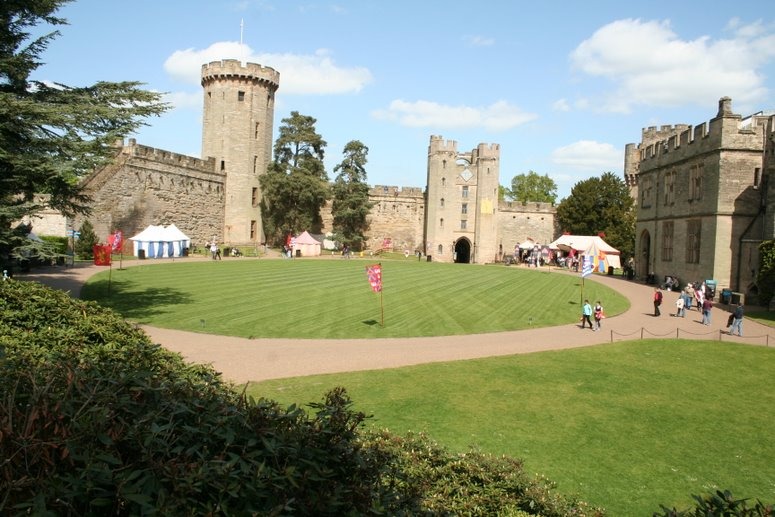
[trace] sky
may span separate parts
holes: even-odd
[[[533,2],[518,0],[437,1],[377,0],[302,1],[290,0],[76,0],[56,13],[69,21],[42,56],[43,65],[34,72],[33,79],[86,87],[98,81],[140,81],[145,89],[161,92],[173,108],[132,136],[141,144],[200,158],[203,96],[200,79],[201,64],[222,59],[236,59],[272,67],[280,73],[280,86],[276,96],[273,143],[279,127],[293,110],[316,119],[316,130],[327,143],[324,162],[331,180],[346,143],[356,139],[368,147],[367,177],[369,184],[425,188],[428,145],[432,134],[457,142],[458,152],[470,152],[481,143],[501,145],[500,184],[510,186],[512,177],[532,171],[551,177],[558,186],[558,202],[579,182],[609,172],[622,175],[625,144],[639,143],[643,127],[703,123],[716,116],[720,97],[730,96],[734,112],[744,116],[775,109],[775,13],[770,0],[748,0],[736,3],[704,0],[625,2],[620,0]]]

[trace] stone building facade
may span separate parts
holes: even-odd
[[[732,111],[731,98],[720,98],[718,113],[709,122],[693,127],[685,124],[643,129],[641,144],[628,144],[625,151],[625,178],[636,200],[637,211],[636,234],[636,274],[643,279],[651,272],[660,280],[666,275],[678,276],[681,282],[715,280],[719,289],[726,288],[749,295],[755,294],[755,280],[759,260],[757,248],[761,241],[775,238],[773,191],[775,187],[770,179],[775,175],[773,156],[773,132],[775,128],[775,114],[763,112],[744,118]]]
[[[265,241],[260,210],[261,193],[258,178],[265,171],[271,160],[275,92],[279,87],[279,74],[269,67],[233,60],[226,60],[202,65],[202,83],[204,95],[202,149],[202,159],[140,145],[133,139],[117,143],[115,160],[84,179],[84,188],[93,197],[92,214],[88,217],[98,237],[103,239],[120,228],[128,238],[151,224],[175,224],[199,246],[213,239],[228,245],[255,245]],[[458,152],[456,141],[444,141],[441,136],[431,136],[427,159],[427,188],[377,185],[371,188],[369,197],[373,206],[368,220],[367,247],[372,250],[386,248],[413,253],[419,250],[439,261],[488,263],[497,261],[528,237],[546,244],[557,236],[553,206],[541,203],[523,204],[498,202],[500,149],[499,144],[480,144],[470,152]],[[322,209],[323,232],[332,232],[331,203]],[[79,218],[59,228],[77,229],[84,220]]]

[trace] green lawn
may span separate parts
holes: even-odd
[[[593,504],[605,506],[613,516],[650,515],[662,504],[682,508],[692,505],[691,494],[729,488],[736,496],[775,501],[775,394],[773,383],[775,349],[710,341],[647,340],[560,351],[417,366],[397,369],[266,381],[248,386],[248,393],[255,397],[264,396],[286,404],[318,401],[326,390],[339,385],[347,387],[358,409],[374,416],[370,424],[397,432],[422,431],[454,451],[465,451],[471,444],[488,452],[524,458],[526,469],[558,482],[561,493],[576,493]]]
[[[485,266],[420,262],[412,259],[382,260],[384,290],[382,296],[371,291],[364,269],[375,260],[358,259],[346,260],[330,259],[188,261],[178,259],[176,263],[137,265],[123,269],[105,270],[88,281],[80,296],[113,308],[130,320],[162,327],[224,335],[247,337],[336,338],[373,338],[464,334],[506,331],[535,326],[561,325],[577,321],[580,313],[581,279],[577,276],[498,265]],[[609,315],[620,313],[629,307],[628,299],[596,282],[584,281],[584,295],[592,300],[601,299]],[[381,297],[384,308],[384,328],[382,322]]]

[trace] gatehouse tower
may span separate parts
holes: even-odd
[[[235,243],[256,243],[265,241],[260,209],[261,191],[258,177],[265,173],[271,160],[275,93],[279,86],[279,73],[272,68],[253,63],[242,64],[239,60],[223,60],[203,64],[201,72],[201,82],[204,94],[202,150],[202,159],[212,157],[215,161],[216,169],[225,176],[223,197],[224,209],[223,235],[215,237],[222,242]]]

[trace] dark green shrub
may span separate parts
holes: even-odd
[[[772,504],[766,505],[757,500],[750,508],[746,499],[735,499],[729,490],[719,491],[701,496],[692,496],[696,502],[696,507],[684,510],[669,509],[661,505],[661,512],[655,512],[653,517],[727,517],[771,517],[775,515],[775,508]]]
[[[363,466],[356,430],[365,416],[350,411],[350,402],[342,390],[331,392],[312,417],[298,408],[283,409],[270,400],[251,401],[234,391],[210,367],[186,365],[179,356],[151,343],[146,335],[107,310],[32,283],[9,281],[0,284],[0,459],[0,514],[66,514],[85,515],[157,513],[161,515],[238,514],[338,514],[369,511],[376,474]]]
[[[85,220],[79,229],[80,236],[75,240],[74,249],[77,255],[82,259],[89,260],[93,258],[93,246],[99,243],[99,239],[95,233],[92,224],[87,220]]]

